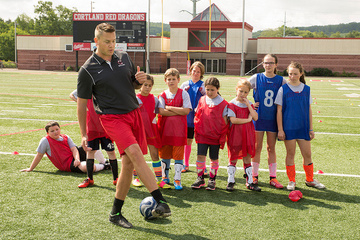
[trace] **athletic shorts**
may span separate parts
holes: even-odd
[[[170,159],[179,160],[183,160],[184,156],[184,146],[177,146],[165,145],[159,149],[159,157],[162,159]]]
[[[110,138],[103,137],[101,138],[97,138],[91,141],[88,141],[87,144],[88,147],[92,148],[92,150],[99,150],[99,146],[101,143],[101,148],[106,151],[114,151],[114,145]]]
[[[188,127],[187,130],[187,138],[189,139],[193,139],[194,137],[194,127]]]
[[[82,146],[78,147],[77,148],[79,153],[80,161],[83,162],[81,161],[86,161],[86,153],[82,147]],[[73,159],[70,166],[70,171],[72,172],[83,173],[79,168],[74,166],[74,163],[75,159]]]
[[[207,151],[209,148],[209,156],[211,160],[218,160],[219,157],[219,153],[220,145],[210,145],[208,144],[198,143],[197,155],[207,156]]]
[[[110,138],[114,141],[118,148],[120,155],[125,155],[125,149],[134,144],[138,144],[144,155],[147,154],[147,149],[146,136],[140,111],[138,108],[126,114],[104,114],[100,115],[100,120],[103,127]]]

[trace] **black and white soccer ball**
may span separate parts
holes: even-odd
[[[155,209],[155,208],[157,204],[154,198],[152,197],[145,197],[141,202],[139,208],[140,212],[145,218],[146,219],[153,219],[153,217],[152,210]]]

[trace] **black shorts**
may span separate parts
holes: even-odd
[[[80,146],[81,147],[77,147],[79,153],[80,161],[86,161],[86,153],[82,147]],[[75,159],[73,159],[71,163],[70,168],[71,172],[83,173],[79,168],[74,166],[74,163]]]
[[[188,127],[187,130],[187,138],[189,139],[193,139],[194,137],[194,128],[192,127]]]
[[[208,148],[209,148],[209,156],[211,160],[218,160],[219,156],[219,153],[220,145],[213,145],[198,143],[198,148],[197,155],[202,155],[206,157]]]
[[[113,151],[115,150],[113,142],[108,138],[104,137],[100,138],[97,138],[91,141],[88,141],[87,143],[88,147],[92,148],[92,150],[99,150],[99,146],[101,142],[101,148],[106,151]]]

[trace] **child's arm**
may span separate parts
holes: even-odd
[[[313,124],[312,113],[312,109],[310,104],[309,110],[309,114],[310,120],[309,118],[310,127],[309,132],[310,138],[311,140],[315,138],[315,134],[313,130]]]
[[[190,111],[190,109],[189,108],[179,107],[169,106],[165,106],[165,110],[167,110],[171,112],[175,113],[175,115],[188,115]]]
[[[30,172],[34,170],[37,165],[38,165],[42,158],[44,154],[42,153],[37,152],[37,153],[32,162],[30,168],[19,170],[22,172]]]
[[[282,109],[282,105],[277,105],[277,117],[278,133],[278,139],[281,140],[285,140],[285,133],[283,129],[283,122]]]
[[[73,155],[74,161],[74,166],[76,167],[80,165],[80,158],[78,150],[76,147],[77,146],[73,146],[71,149]]]
[[[256,121],[258,120],[258,114],[251,105],[248,99],[244,98],[246,106],[248,107],[250,114],[253,120]]]
[[[232,117],[231,115],[230,120],[230,122],[233,124],[244,124],[252,121],[252,117],[250,113],[248,117],[249,118],[240,118]]]

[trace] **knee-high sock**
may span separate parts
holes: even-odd
[[[161,160],[157,160],[159,161],[153,161],[152,164],[155,175],[158,181],[160,181],[162,178]]]
[[[174,164],[175,171],[174,180],[181,181],[181,172],[183,168],[183,160],[175,160],[175,166]]]
[[[312,182],[313,180],[313,174],[314,176],[313,169],[313,163],[312,163],[308,165],[303,165],[303,167],[305,171],[306,177],[306,181],[308,182]]]
[[[276,178],[277,164],[278,163],[272,163],[268,165],[269,167],[269,174],[270,178]]]
[[[116,180],[118,177],[118,163],[117,159],[112,160],[111,158],[110,160],[109,160],[113,176],[113,180]]]
[[[210,166],[211,164],[210,171],[209,175],[211,179],[215,179],[218,171],[219,165],[219,164],[218,160],[214,161],[215,160],[211,160]]]
[[[227,169],[228,175],[228,183],[231,183],[229,182],[235,183],[235,178],[236,166],[232,165],[229,165]]]
[[[191,145],[185,145],[184,150],[184,162],[185,166],[189,166],[189,160],[191,152]]]
[[[138,176],[136,170],[134,168],[133,172],[133,176],[134,180],[136,178],[138,178]]]
[[[252,172],[254,177],[257,177],[258,175],[259,167],[259,163],[255,162],[252,162]]]
[[[104,164],[94,164],[94,171],[92,172],[97,172],[101,171],[105,168]]]
[[[94,164],[94,159],[87,159],[86,162],[87,175],[89,179],[93,180]]]
[[[244,164],[244,169],[246,177],[246,180],[248,184],[252,184],[253,182],[252,172],[252,168],[251,163],[247,164]]]
[[[295,180],[296,173],[295,169],[295,165],[290,165],[292,166],[286,166],[286,172],[289,179],[289,181],[293,182],[297,182]]]
[[[164,159],[160,160],[162,161],[162,167],[163,173],[163,177],[169,178],[170,161],[170,160],[171,159]]]
[[[206,167],[205,162],[202,162],[196,161],[196,165],[197,173],[198,177],[202,177],[204,176],[204,172]]]
[[[95,153],[94,157],[98,162],[103,164],[105,163],[105,159],[101,150],[97,150]]]

